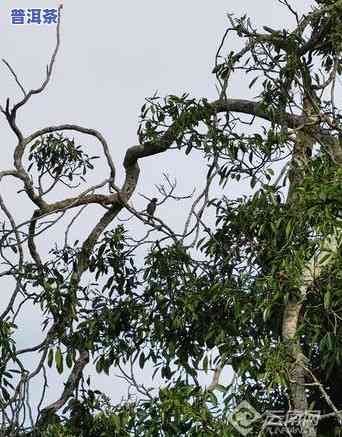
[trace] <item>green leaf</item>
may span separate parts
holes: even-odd
[[[142,351],[139,357],[139,367],[142,369],[144,366],[146,360],[144,352]]]
[[[96,368],[97,373],[101,373],[103,369],[103,363],[102,358],[101,358],[97,360],[95,368]]]
[[[191,143],[190,142],[187,146],[186,151],[185,149],[185,154],[188,155],[189,155],[189,154],[191,151],[193,147],[193,144]]]
[[[203,360],[203,368],[206,373],[208,372],[208,356],[206,355]]]
[[[66,363],[69,369],[70,368],[71,368],[73,364],[73,359],[71,351],[70,353],[69,351],[66,355]]]
[[[329,289],[324,295],[324,308],[327,309],[330,307],[331,301],[331,293]]]
[[[218,384],[215,386],[215,390],[218,390],[219,392],[226,393],[227,391],[226,387],[220,384]]]
[[[251,89],[256,82],[259,77],[260,76],[257,76],[254,78],[253,79],[249,84],[249,89]]]
[[[252,189],[254,188],[257,182],[257,179],[254,175],[251,179],[250,185]]]
[[[47,362],[48,366],[49,367],[51,368],[53,361],[53,356],[54,354],[53,349],[50,349],[48,353],[48,358]]]
[[[55,354],[55,362],[57,371],[61,374],[63,371],[63,358],[62,353],[60,347],[57,347]]]

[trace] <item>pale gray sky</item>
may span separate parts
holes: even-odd
[[[265,25],[282,29],[294,20],[276,0],[213,0],[209,1],[187,0],[160,1],[155,0],[118,2],[102,1],[66,0],[64,4],[61,32],[62,40],[52,80],[44,94],[35,97],[19,112],[18,123],[26,135],[40,127],[65,123],[74,123],[99,130],[108,140],[118,173],[117,185],[121,185],[123,174],[121,164],[126,148],[136,143],[139,112],[145,98],[158,91],[159,95],[189,93],[195,97],[206,97],[210,100],[217,97],[212,71],[215,52],[227,25],[226,12],[240,16],[246,13],[257,26]],[[55,43],[55,26],[14,26],[10,24],[10,9],[35,7],[50,8],[57,7],[59,3],[52,0],[5,0],[0,3],[0,57],[10,62],[27,89],[39,86],[44,76],[45,68]],[[166,171],[178,180],[179,192],[188,193],[194,188],[202,186],[204,165],[196,155],[185,158],[184,153],[174,151],[145,160],[141,164],[142,171],[138,191],[151,197],[156,194],[154,184],[162,182],[162,172]],[[19,201],[15,191],[19,186],[11,181],[4,183],[0,188],[12,212],[19,219],[28,218],[33,208],[28,201]],[[19,347],[27,346],[39,340],[41,334],[35,311],[28,308],[18,336]],[[4,118],[0,118],[1,146],[1,169],[11,167],[14,139]],[[2,104],[9,96],[12,102],[21,95],[4,65],[0,65],[0,100]],[[97,375],[98,386],[117,400],[126,393],[122,383]],[[181,223],[184,216],[184,205],[173,205],[160,210],[160,215],[174,225]],[[248,97],[248,82],[241,77],[233,82],[232,97]],[[51,370],[52,381],[48,398],[52,401],[61,390],[61,377]],[[291,1],[299,11],[307,10],[314,3],[309,0]],[[143,207],[145,201],[135,195],[133,202],[138,209]],[[237,49],[235,40],[228,49]],[[87,229],[85,225],[77,230],[82,233]],[[92,141],[97,153],[100,149]],[[94,208],[94,219],[99,210]],[[102,173],[98,180],[104,179]],[[235,187],[240,192],[243,188]]]

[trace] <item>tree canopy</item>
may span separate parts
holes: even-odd
[[[318,436],[341,435],[342,405],[342,290],[341,216],[342,148],[342,115],[339,107],[342,65],[342,0],[316,1],[309,12],[300,16],[287,0],[279,0],[293,19],[293,28],[255,28],[250,18],[227,15],[227,26],[215,57],[214,74],[219,95],[215,101],[192,98],[190,94],[149,97],[142,106],[136,144],[127,149],[123,163],[126,178],[119,187],[116,160],[106,139],[97,130],[73,124],[51,125],[24,135],[17,118],[29,100],[44,92],[50,81],[60,42],[61,7],[56,32],[56,46],[46,71],[46,78],[38,88],[27,91],[8,61],[4,61],[24,97],[15,103],[9,98],[0,108],[16,138],[12,168],[0,170],[0,181],[14,177],[33,206],[32,215],[18,222],[1,192],[0,276],[5,288],[12,287],[0,317],[0,386],[1,436],[144,436],[241,436],[233,411],[245,400],[259,415],[247,423],[250,435],[268,435],[262,428],[267,411],[319,411]],[[136,210],[130,198],[136,193],[142,160],[152,155],[167,154],[172,148],[185,155],[198,154],[207,166],[202,193],[176,194],[179,188],[170,176],[165,175],[165,185],[159,186],[155,215]],[[97,372],[112,375],[119,369],[133,393],[117,405],[102,393],[82,374],[89,363],[95,364]],[[17,349],[15,337],[20,317],[29,303],[41,311],[43,340],[24,349]],[[168,201],[192,198],[192,205],[180,232],[158,216],[158,206]],[[61,375],[60,395],[52,403],[46,403],[47,367],[55,367]],[[153,390],[136,380],[135,368],[153,367],[164,383]],[[233,98],[232,79],[235,75],[248,82],[255,99]],[[78,140],[77,133],[97,139],[102,151],[101,156],[92,156]],[[107,164],[107,176],[92,185],[86,184],[89,176],[100,159]],[[91,231],[75,240],[69,235],[79,219],[86,215]],[[39,406],[30,404],[30,394],[39,376],[44,378]],[[220,384],[220,375],[224,367],[231,366],[235,376],[230,384]],[[129,226],[133,220],[144,224],[144,237],[136,237]],[[212,384],[204,388],[199,380],[201,372],[213,372]],[[241,51],[232,51],[228,39],[233,35],[241,40]],[[237,198],[229,187],[236,182],[245,188],[245,194]],[[118,214],[126,210],[131,221],[118,222]],[[296,435],[312,436],[310,429],[301,428]],[[94,206],[102,209],[101,218],[91,214]],[[29,368],[26,356],[38,358]]]

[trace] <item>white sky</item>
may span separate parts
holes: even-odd
[[[159,95],[189,93],[195,97],[206,97],[210,100],[217,97],[212,70],[217,47],[227,25],[226,12],[240,16],[246,13],[256,25],[283,28],[294,21],[275,0],[214,0],[210,1],[188,0],[159,1],[155,0],[115,2],[105,1],[66,0],[64,4],[61,32],[62,40],[52,80],[44,94],[35,97],[22,110],[18,116],[18,124],[26,134],[45,126],[66,123],[74,123],[99,130],[108,140],[118,174],[117,184],[121,185],[123,172],[121,165],[126,148],[136,143],[139,112],[145,98],[158,91]],[[44,76],[45,68],[55,44],[55,26],[14,26],[10,24],[10,8],[54,8],[59,4],[52,0],[5,0],[0,3],[0,58],[5,58],[15,70],[27,89],[39,86]],[[179,193],[190,193],[194,187],[202,186],[204,165],[196,156],[185,157],[183,152],[172,151],[161,156],[145,159],[141,164],[141,177],[137,191],[151,197],[156,194],[154,185],[162,182],[162,172],[166,171],[178,179]],[[13,194],[19,186],[12,181],[3,184],[0,189],[13,214],[19,219],[28,218],[32,208],[22,195]],[[34,311],[28,308],[18,334],[18,348],[37,342],[42,333]],[[0,118],[1,144],[1,169],[10,168],[15,142],[5,120]],[[5,65],[0,65],[0,103],[10,96],[12,102],[21,96]],[[96,376],[98,387],[112,396],[114,401],[127,393],[123,384],[108,377]],[[163,207],[159,214],[172,225],[180,224],[184,215],[182,204]],[[61,377],[51,371],[49,399],[53,401],[61,390]],[[248,95],[248,82],[242,77],[234,82],[233,97],[244,97]],[[308,10],[313,3],[309,0],[291,1],[299,11]],[[136,195],[132,200],[138,209],[143,208],[145,201]],[[77,229],[81,238],[88,228],[85,224]],[[237,49],[233,40],[229,49]],[[99,213],[94,207],[94,220]],[[50,249],[45,243],[44,251]],[[240,191],[245,187],[235,187]],[[104,179],[102,173],[98,180]]]

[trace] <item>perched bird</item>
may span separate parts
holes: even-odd
[[[149,217],[148,216],[148,221],[151,221],[152,218],[156,209],[158,199],[156,198],[152,198],[152,199],[147,206],[146,211]]]

